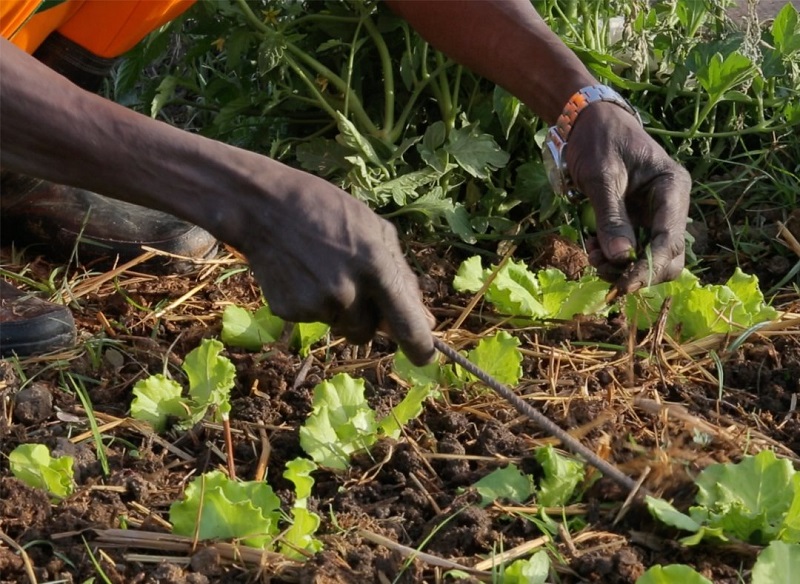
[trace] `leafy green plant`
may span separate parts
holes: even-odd
[[[467,353],[467,358],[496,378],[509,385],[516,385],[522,375],[522,355],[519,349],[520,340],[502,329],[492,336],[481,339],[475,347]],[[462,388],[478,382],[474,376],[456,365],[447,364],[438,359],[423,367],[414,366],[400,350],[395,354],[394,369],[396,373],[413,387],[428,387],[433,390],[440,386]]]
[[[224,347],[220,341],[212,339],[204,339],[199,346],[187,354],[182,367],[188,378],[188,395],[184,396],[182,385],[160,374],[150,376],[137,382],[133,389],[134,398],[131,404],[131,417],[149,422],[158,433],[165,429],[170,419],[175,419],[180,427],[191,426],[205,417],[211,409],[215,418],[226,419],[230,410],[229,393],[234,384],[235,368],[228,358],[220,355]]]
[[[337,470],[346,470],[351,453],[371,447],[382,434],[396,439],[400,434],[402,426],[420,413],[423,401],[428,397],[430,389],[424,385],[413,390],[380,421],[376,421],[375,414],[364,397],[365,383],[363,379],[355,379],[346,374],[339,374],[315,386],[312,404],[313,410],[300,430],[300,442],[304,450],[321,466]]]
[[[711,581],[701,575],[689,566],[681,564],[673,564],[665,566],[658,565],[650,567],[644,574],[637,579],[636,584],[713,584]]]
[[[540,550],[527,559],[516,560],[502,570],[502,584],[545,584],[549,575],[550,561],[546,551]]]
[[[746,457],[738,464],[715,464],[706,468],[697,478],[698,492],[696,499],[697,505],[690,508],[688,515],[682,513],[663,500],[648,497],[647,504],[652,514],[664,523],[695,534],[681,540],[688,545],[693,545],[708,537],[714,539],[726,540],[731,537],[756,543],[765,544],[775,540],[791,543],[800,543],[800,473],[794,470],[790,461],[777,458],[773,452],[765,450],[756,455]]]
[[[700,338],[715,333],[741,332],[755,324],[777,318],[779,312],[766,304],[758,285],[758,279],[753,275],[746,275],[738,268],[724,285],[701,285],[698,278],[685,269],[675,281],[650,286],[626,298],[625,314],[631,321],[635,321],[639,328],[649,328],[654,322],[666,297],[672,297],[672,303],[667,319],[667,330],[677,338],[683,340]]]
[[[480,256],[474,256],[462,262],[452,283],[457,291],[474,293],[482,290],[488,280],[492,278],[484,297],[502,313],[539,321],[553,319],[570,320],[577,314],[592,314],[603,312],[605,308],[604,300],[610,286],[594,275],[586,275],[577,281],[571,281],[558,269],[552,268],[532,273],[523,262],[511,260],[499,267],[483,268]]]
[[[314,484],[314,480],[311,474],[317,467],[316,463],[304,458],[297,458],[287,463],[285,472],[283,476],[294,484],[295,490],[295,499],[292,509],[292,523],[282,536],[281,552],[288,557],[302,559],[306,556],[298,550],[315,553],[323,548],[323,543],[313,537],[317,531],[321,521],[319,516],[308,509],[308,501]]]
[[[265,548],[279,534],[280,501],[268,484],[262,481],[239,482],[230,479],[221,471],[212,471],[196,478],[186,486],[183,499],[171,505],[169,515],[174,533],[202,540],[213,539],[241,539],[246,546]]]
[[[277,544],[284,516],[281,513],[280,501],[268,483],[261,481],[242,481],[230,480],[223,472],[213,471],[195,478],[186,488],[183,499],[171,505],[169,515],[175,533],[200,540],[215,539],[237,539],[247,546],[271,549]],[[287,463],[284,476],[295,485],[295,501],[291,511],[293,520],[280,538],[280,551],[284,554],[295,559],[303,559],[307,556],[301,552],[315,553],[321,549],[323,544],[313,537],[319,527],[320,517],[307,509],[307,501],[314,483],[311,473],[317,468],[310,460],[298,458]]]
[[[536,486],[532,476],[524,473],[513,463],[490,473],[472,485],[482,497],[482,504],[486,505],[497,499],[505,499],[522,504],[534,495],[537,503],[542,506],[550,507],[565,505],[572,497],[577,486],[584,478],[584,466],[581,462],[567,458],[557,453],[550,445],[536,449],[534,456],[542,466],[543,477]]]
[[[755,276],[745,274],[738,268],[724,285],[701,285],[698,277],[685,269],[676,280],[648,287],[626,297],[624,311],[628,319],[642,329],[649,329],[659,316],[663,302],[669,296],[672,300],[667,320],[667,331],[680,340],[696,339],[715,333],[740,332],[755,324],[777,318],[779,313],[766,303]],[[572,318],[577,314],[604,314],[608,312],[605,300],[610,285],[587,273],[579,280],[570,282],[560,270],[552,268],[533,273],[521,262],[510,261],[499,267],[483,268],[480,257],[475,255],[461,264],[453,282],[455,290],[475,293],[485,289],[485,298],[501,313],[512,316],[520,323]]]
[[[20,444],[9,455],[9,465],[13,475],[31,487],[45,490],[52,495],[53,500],[57,501],[71,495],[74,491],[73,468],[74,459],[69,456],[51,457],[49,449],[44,444]]]
[[[800,569],[800,545],[773,541],[759,554],[753,567],[751,577],[750,584],[793,584]],[[679,564],[665,566],[658,565],[650,568],[641,577],[637,579],[636,584],[713,584],[707,579],[688,566]]]
[[[223,310],[221,339],[227,346],[238,347],[253,351],[259,350],[266,344],[275,342],[280,339],[286,325],[285,321],[271,312],[270,308],[266,305],[253,312],[238,306],[230,305]],[[298,350],[301,356],[307,356],[311,346],[328,334],[330,327],[323,323],[313,322],[311,323],[294,323],[290,337],[290,345]]]

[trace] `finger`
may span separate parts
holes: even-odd
[[[651,246],[651,253],[646,257],[638,261],[621,275],[616,283],[616,287],[623,293],[631,293],[637,290],[677,278],[683,269],[685,256],[682,242],[676,242],[671,246]]]
[[[403,260],[392,274],[383,273],[380,288],[385,292],[379,304],[384,325],[388,333],[397,343],[412,363],[419,366],[429,363],[435,355],[431,331],[436,322],[432,315],[425,307],[421,300],[421,296],[416,277]]]
[[[371,301],[367,299],[359,299],[337,315],[331,327],[333,334],[345,337],[352,344],[363,344],[369,342],[374,336],[380,321],[380,312],[377,306]]]

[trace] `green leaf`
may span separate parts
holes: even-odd
[[[456,203],[453,208],[445,211],[444,216],[452,232],[456,234],[464,243],[472,244],[476,243],[477,239],[470,223],[470,215],[462,203]]]
[[[183,499],[171,505],[169,514],[174,533],[203,540],[212,539],[243,539],[243,544],[264,549],[279,532],[278,522],[280,518],[280,501],[268,484],[262,481],[239,482],[230,480],[223,472],[214,471],[195,478],[186,488]]]
[[[698,278],[685,269],[676,280],[649,287],[627,296],[624,310],[627,318],[641,329],[650,328],[658,317],[665,298],[672,297],[672,303],[667,319],[667,330],[670,335],[681,340],[696,339],[715,333],[739,332],[757,323],[776,318],[778,314],[776,310],[766,305],[755,276],[747,276],[737,269],[725,285],[700,285]]]
[[[158,87],[156,94],[151,103],[151,117],[156,118],[165,105],[171,100],[174,95],[178,81],[177,77],[171,75],[163,78]]]
[[[657,565],[652,567],[636,580],[636,584],[714,584],[712,582],[701,575],[692,568],[686,565],[680,564],[673,564],[665,566]]]
[[[449,136],[448,141],[444,148],[458,163],[464,170],[474,177],[484,179],[488,178],[490,173],[505,166],[510,158],[509,154],[499,147],[491,135],[478,133],[478,124],[474,124],[452,130]]]
[[[724,532],[740,539],[765,544],[777,537],[787,513],[794,500],[794,487],[793,483],[795,472],[790,461],[777,458],[773,452],[765,450],[754,456],[745,457],[739,464],[714,464],[706,468],[697,478],[698,493],[696,499],[698,506],[691,509],[690,513],[695,520],[706,519],[708,526],[722,528]]]
[[[189,382],[189,394],[192,399],[196,416],[202,417],[209,406],[216,406],[218,412],[225,418],[230,410],[229,393],[234,384],[235,374],[235,368],[229,359],[219,354],[225,347],[220,341],[213,339],[204,339],[199,346],[187,354],[182,368],[186,372]]]
[[[792,501],[782,523],[778,536],[779,540],[789,543],[800,543],[800,472],[796,472],[792,479],[793,496]]]
[[[699,82],[709,95],[712,102],[718,101],[725,92],[744,81],[754,69],[752,61],[747,57],[735,51],[727,55],[724,59],[720,53],[714,54],[707,64],[696,73]]]
[[[443,377],[442,366],[439,359],[435,359],[433,362],[421,367],[411,363],[402,351],[398,350],[394,355],[393,368],[394,372],[401,378],[410,384],[416,386],[434,386],[440,384]]]
[[[796,51],[800,50],[800,28],[798,28],[798,13],[791,2],[787,2],[775,17],[771,30],[775,46],[786,58]]]
[[[381,431],[388,436],[395,439],[399,438],[403,426],[410,421],[416,418],[421,414],[423,407],[423,403],[433,391],[434,385],[430,384],[423,385],[415,384],[411,388],[401,402],[394,407],[387,416],[380,421],[378,425]]]
[[[224,343],[229,346],[242,348],[253,351],[260,350],[264,344],[275,342],[281,335],[285,322],[279,317],[275,316],[267,306],[261,307],[254,313],[235,305],[228,305],[223,312],[221,337]]]
[[[608,312],[607,306],[604,300],[610,285],[593,275],[585,275],[578,281],[569,281],[561,271],[554,268],[542,270],[535,274],[522,262],[509,261],[500,268],[486,292],[486,299],[493,304],[499,312],[518,317],[527,317],[534,320],[551,319],[571,319],[577,314],[592,314]],[[492,275],[492,270],[482,268],[480,256],[474,256],[461,264],[453,283],[455,289],[459,291],[477,292]]]
[[[240,66],[242,54],[245,54],[251,44],[258,40],[258,35],[252,30],[248,28],[235,28],[225,39],[224,45],[226,66],[229,71],[236,71]]]
[[[486,274],[482,266],[482,262],[481,257],[476,255],[462,262],[453,281],[453,286],[456,291],[476,293],[482,288],[486,279]]]
[[[305,357],[309,354],[311,346],[326,336],[330,330],[330,326],[324,323],[316,322],[310,323],[296,323],[293,330],[291,340],[291,346],[296,348],[301,357]]]
[[[287,463],[283,476],[295,485],[295,501],[292,511],[292,525],[287,529],[282,538],[281,553],[292,559],[305,559],[305,555],[301,554],[298,550],[303,550],[313,553],[320,551],[323,547],[322,542],[313,537],[319,527],[321,521],[319,515],[308,510],[306,505],[314,483],[311,473],[317,469],[317,465],[308,459],[298,458]]]
[[[340,133],[336,137],[337,142],[349,148],[362,156],[373,165],[385,171],[383,163],[370,143],[358,130],[353,123],[340,112],[336,111],[336,115],[337,125]]]
[[[440,177],[441,173],[431,168],[424,168],[424,169],[403,174],[391,180],[382,182],[374,188],[376,199],[389,192],[397,206],[403,206],[417,198],[416,190],[421,187],[428,185]]]
[[[46,490],[57,500],[69,496],[74,491],[73,472],[73,458],[69,456],[63,456],[56,458],[52,458],[48,449],[44,444],[20,444],[8,456],[9,464],[12,474],[30,487]]]
[[[351,149],[333,140],[317,138],[298,144],[295,150],[295,156],[302,168],[322,177],[328,177],[338,172],[351,170],[352,164],[346,157],[352,153]]]
[[[504,331],[499,331],[493,337],[483,338],[473,350],[469,352],[468,357],[473,363],[506,385],[515,386],[522,375],[522,355],[518,348],[520,344],[519,339]]]
[[[531,558],[524,560],[517,560],[511,563],[503,572],[502,584],[545,584],[549,575],[550,561],[546,551],[540,549]]]
[[[138,381],[133,388],[134,397],[131,403],[131,417],[148,422],[157,433],[163,432],[170,417],[176,418],[180,420],[185,419],[189,416],[189,412],[181,396],[183,388],[175,381],[167,378],[163,375],[157,374]]]
[[[286,43],[280,35],[273,33],[268,33],[263,39],[258,49],[257,58],[257,63],[259,74],[263,76],[271,71],[283,62],[283,58],[286,47]]]
[[[773,541],[759,555],[753,567],[751,584],[795,584],[800,573],[800,544],[790,544],[778,541]]]
[[[373,444],[376,439],[377,427],[373,410],[369,407],[364,396],[365,384],[362,379],[354,379],[346,374],[338,374],[329,381],[325,381],[315,386],[312,404],[313,411],[300,429],[300,442],[304,450],[321,466],[338,470],[345,470],[348,466],[350,454]]]
[[[685,531],[696,532],[702,528],[700,524],[689,516],[679,511],[667,501],[663,499],[653,497],[648,495],[646,498],[646,504],[651,514],[665,524],[672,526]]]
[[[544,477],[540,482],[536,501],[542,506],[558,506],[565,505],[572,496],[577,486],[584,478],[584,466],[581,462],[567,458],[557,453],[553,447],[549,445],[536,450],[535,455],[536,460],[542,465],[544,472]]]
[[[497,115],[503,129],[505,138],[507,139],[520,111],[521,104],[520,100],[500,86],[495,86],[493,94],[493,107],[494,111]]]
[[[535,319],[541,319],[551,317],[540,300],[541,292],[539,281],[523,262],[508,261],[498,272],[486,293],[486,298],[502,312],[510,315],[525,316]]]
[[[522,503],[529,499],[533,492],[533,483],[531,477],[520,470],[517,466],[512,463],[505,467],[494,471],[477,481],[473,486],[482,497],[481,505],[485,506],[496,500],[502,499],[518,503]]]

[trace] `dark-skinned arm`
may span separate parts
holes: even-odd
[[[678,277],[684,263],[684,235],[689,206],[690,177],[640,126],[634,117],[614,104],[598,102],[582,111],[570,136],[567,151],[567,165],[575,184],[591,201],[597,216],[597,238],[588,240],[589,258],[602,277],[615,282],[621,292],[631,292],[641,287]],[[570,97],[581,88],[598,83],[576,56],[547,26],[528,0],[386,0],[391,9],[407,21],[430,43],[456,61],[499,85],[517,97],[549,124],[553,124]],[[641,227],[647,231],[651,254],[630,266],[637,245],[637,233]]]
[[[416,278],[404,260],[393,226],[375,215],[368,207],[326,181],[257,154],[194,135],[132,111],[81,89],[3,39],[0,47],[0,164],[4,169],[86,189],[117,199],[165,211],[197,224],[245,254],[274,313],[290,321],[324,321],[355,342],[366,342],[382,324],[415,363],[424,363],[433,357],[431,318],[423,306]]]

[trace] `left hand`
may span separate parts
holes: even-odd
[[[590,262],[602,278],[615,283],[619,293],[630,293],[647,286],[674,279],[680,274],[685,262],[685,232],[690,200],[691,179],[688,172],[674,161],[645,131],[631,114],[614,104],[600,102],[592,105],[581,112],[570,135],[566,151],[567,167],[577,188],[588,197],[595,211],[597,223],[597,236],[587,242]],[[637,233],[644,229],[646,241],[637,241]],[[650,253],[646,255],[642,252],[646,243],[650,245]]]

